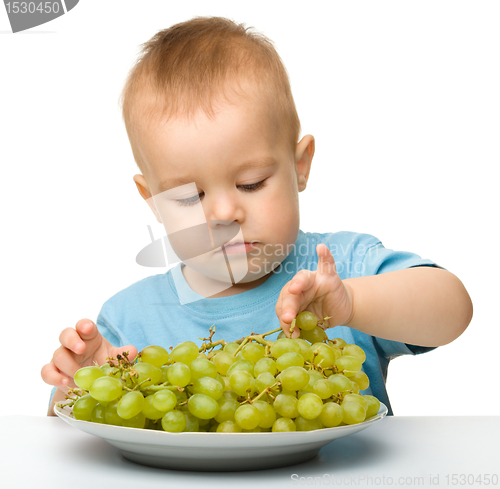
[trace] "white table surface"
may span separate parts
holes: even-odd
[[[124,488],[157,489],[216,487],[246,488],[319,487],[482,487],[500,487],[500,416],[452,417],[387,417],[362,432],[335,440],[321,450],[318,457],[306,463],[272,470],[220,473],[175,471],[146,467],[128,461],[121,456],[118,450],[99,438],[81,432],[58,418],[29,416],[2,416],[0,420],[0,487],[7,489],[79,488],[114,489]],[[472,476],[483,476],[483,483],[469,484]],[[490,483],[485,485],[484,478],[489,475]]]

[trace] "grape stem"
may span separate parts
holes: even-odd
[[[264,394],[269,394],[272,389],[277,386],[278,386],[282,385],[280,381],[276,381],[273,385],[269,386],[256,396],[256,397],[252,399],[248,398],[240,404],[250,403],[251,404],[256,401],[260,399]]]

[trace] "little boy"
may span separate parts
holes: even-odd
[[[472,317],[472,302],[460,280],[448,271],[412,253],[389,250],[374,236],[352,232],[305,233],[299,229],[298,193],[306,189],[315,148],[314,136],[306,135],[299,142],[300,126],[285,67],[270,40],[227,19],[198,17],[159,32],[143,46],[143,54],[130,73],[122,93],[123,115],[133,154],[142,174],[133,176],[137,188],[167,232],[171,246],[183,261],[166,273],[145,278],[111,297],[103,306],[95,324],[86,318],[61,333],[60,344],[50,363],[41,368],[44,381],[56,387],[48,412],[52,415],[54,403],[62,400],[76,370],[130,349],[131,358],[148,344],[169,346],[207,336],[210,325],[216,325],[216,339],[236,340],[252,332],[264,333],[281,326],[287,335],[293,318],[301,311],[310,310],[320,319],[328,316],[329,338],[338,337],[361,346],[368,356],[363,368],[370,380],[370,387],[362,393],[375,395],[391,409],[385,386],[389,360],[403,354],[418,354],[453,341],[466,329]],[[203,245],[203,229],[208,229],[210,246]]]

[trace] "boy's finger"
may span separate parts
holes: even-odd
[[[82,339],[76,330],[72,328],[66,328],[60,333],[59,340],[62,346],[76,354],[83,354],[86,348],[85,342]]]
[[[60,373],[59,371],[51,361],[50,363],[43,366],[41,370],[41,375],[44,382],[50,385],[55,386],[59,388],[63,388],[68,387],[71,381],[68,377]]]
[[[301,270],[296,274],[290,282],[288,289],[289,292],[297,295],[310,289],[314,283],[315,279],[314,275],[311,271]]]
[[[320,274],[336,274],[336,265],[333,256],[331,252],[327,246],[323,244],[319,244],[316,249],[319,258],[318,265],[317,269]]]
[[[91,340],[95,338],[99,333],[98,329],[94,322],[88,319],[82,319],[77,322],[75,327],[77,332],[83,340]]]
[[[281,305],[281,319],[289,324],[296,317],[301,307],[305,307],[309,304],[302,304],[303,300],[307,302],[308,298],[303,294],[310,290],[315,280],[315,276],[313,272],[307,271],[307,273],[303,273],[299,272],[292,280],[289,284],[283,291],[283,297]]]
[[[52,362],[57,369],[63,374],[72,379],[74,376],[75,372],[81,368],[81,365],[75,361],[73,354],[67,349],[61,346],[60,348],[55,351],[53,357]]]

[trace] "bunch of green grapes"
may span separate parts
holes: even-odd
[[[264,338],[280,329],[261,334],[253,334],[231,344],[223,340],[211,342],[215,329],[210,328],[210,338],[201,338],[204,342],[201,348],[191,341],[184,342],[169,351],[160,346],[149,346],[143,349],[134,360],[130,361],[126,352],[100,366],[84,367],[76,372],[74,380],[79,389],[71,389],[68,403],[75,419],[127,427],[163,430],[169,432],[263,432],[306,431],[360,423],[379,413],[380,403],[374,396],[359,394],[369,386],[369,379],[361,369],[366,357],[362,348],[338,338],[329,340],[321,325],[328,317],[319,322],[313,313],[304,310],[292,323],[292,328],[299,327],[301,338],[289,339],[282,332],[274,342]]]

